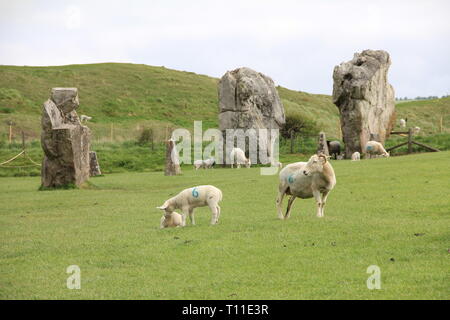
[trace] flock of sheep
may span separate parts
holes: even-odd
[[[298,198],[304,199],[315,198],[317,205],[317,217],[323,217],[325,204],[329,194],[336,184],[336,177],[328,156],[321,154],[311,156],[308,162],[298,162],[287,165],[279,173],[279,191],[276,200],[277,211],[279,219],[285,219],[289,218],[294,200]],[[194,208],[209,206],[212,214],[211,224],[219,223],[220,209],[219,203],[222,199],[222,191],[213,185],[204,185],[185,189],[177,195],[165,201],[163,205],[156,208],[165,211],[160,221],[160,228],[177,227],[186,227],[186,219],[188,215],[192,225],[195,225]],[[231,168],[235,163],[238,169],[243,165],[248,168],[252,165],[250,159],[246,158],[244,151],[235,147],[230,154]],[[376,156],[390,157],[380,142],[370,141],[365,146],[366,159]],[[213,167],[215,163],[214,159],[194,161],[194,167],[197,171],[200,168],[208,169]],[[285,214],[283,216],[282,203],[285,196],[290,196]],[[355,152],[352,156],[352,161],[360,161],[360,152]],[[182,215],[174,210],[181,209]],[[278,161],[278,167],[283,166]]]

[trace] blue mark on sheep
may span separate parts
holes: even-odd
[[[292,174],[290,175],[289,175],[287,179],[288,183],[293,183],[294,181],[293,174]]]
[[[199,194],[199,192],[198,192],[196,187],[192,189],[192,195],[194,198],[198,198]]]
[[[373,146],[369,145],[367,145],[366,148],[367,151],[371,151],[373,148]]]

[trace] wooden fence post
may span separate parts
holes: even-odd
[[[9,144],[13,143],[12,142],[12,124],[10,121],[9,126]]]
[[[408,133],[408,154],[412,153],[412,128],[409,128]]]
[[[443,131],[443,116],[441,116],[440,119],[440,133],[444,132]]]
[[[293,153],[294,147],[294,133],[292,129],[290,132],[290,153],[293,154],[294,152]]]

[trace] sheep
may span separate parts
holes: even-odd
[[[422,128],[415,126],[417,127],[413,128],[412,132],[414,135],[418,135],[421,129]]]
[[[215,165],[215,161],[214,158],[209,158],[211,159],[203,160],[195,160],[194,163],[194,167],[197,171],[200,168],[208,169],[213,167]]]
[[[329,141],[327,140],[328,151],[329,151],[330,156],[333,156],[334,154],[335,160],[337,160],[337,156],[340,154],[341,150],[341,146],[339,141]]]
[[[344,160],[345,156],[344,154],[341,154],[337,155],[336,161],[337,160]]]
[[[221,209],[218,203],[222,200],[222,194],[221,190],[211,185],[204,185],[186,189],[182,191],[177,195],[165,201],[163,205],[157,208],[161,210],[164,210],[166,215],[171,213],[178,209],[182,209],[182,221],[181,226],[186,226],[186,217],[188,214],[192,225],[195,225],[194,213],[194,209],[198,207],[209,206],[212,213],[211,224],[218,224]]]
[[[213,168],[216,163],[214,158],[211,158],[207,159],[203,161],[203,165],[205,169]]]
[[[297,162],[286,166],[279,174],[279,192],[276,201],[278,216],[279,219],[286,219],[290,217],[293,202],[297,197],[306,199],[314,197],[317,203],[317,217],[323,217],[326,200],[330,192],[336,184],[336,179],[334,171],[330,163],[324,154],[312,155],[308,162]],[[287,206],[286,213],[283,217],[282,208],[282,202],[285,195],[291,195]]]
[[[233,148],[230,153],[231,164],[231,168],[233,168],[233,164],[236,163],[238,169],[239,167],[240,169],[241,165],[245,165],[247,167],[245,168],[250,168],[251,164],[251,160],[246,158],[245,154],[243,150],[239,148]]]
[[[400,119],[399,122],[401,128],[405,128],[406,126],[406,120],[404,119]]]
[[[391,156],[390,155],[384,148],[382,144],[376,141],[368,141],[365,147],[365,158],[366,158],[370,159],[373,155],[374,156],[380,155],[387,158],[387,157]]]
[[[165,213],[161,218],[160,223],[160,227],[161,229],[171,227],[178,227],[182,225],[182,215],[176,212],[174,212],[167,214]]]
[[[360,153],[357,151],[353,153],[351,157],[351,160],[354,161],[360,161]]]
[[[86,115],[81,115],[80,117],[80,121],[82,122],[86,122],[92,119],[93,118]]]

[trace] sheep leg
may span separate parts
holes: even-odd
[[[218,219],[218,211],[219,211],[217,207],[218,207],[216,203],[210,203],[209,206],[211,210],[212,214],[211,221],[211,225],[213,225],[217,223]]]
[[[186,226],[186,218],[189,213],[189,208],[187,207],[183,208],[182,209],[182,225],[183,227]]]
[[[283,220],[284,218],[282,211],[282,204],[285,194],[286,190],[285,189],[281,191],[280,190],[277,197],[276,202],[278,217],[279,219]]]
[[[292,209],[292,205],[296,198],[294,195],[292,195],[288,202],[285,218],[286,219],[287,219],[291,216],[290,215]]]
[[[191,222],[192,225],[195,225],[194,210],[195,209],[191,208],[189,210],[189,218]]]
[[[316,201],[317,205],[317,217],[322,217],[321,213],[322,203],[322,194],[317,190],[315,191],[313,191],[313,195]]]
[[[324,207],[326,203],[327,198],[329,194],[329,191],[327,191],[322,194],[321,212],[321,217],[324,217]]]
[[[221,209],[219,205],[216,206],[217,210],[217,216],[216,223],[218,223],[221,212]]]

